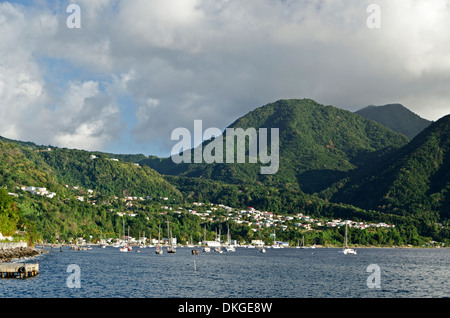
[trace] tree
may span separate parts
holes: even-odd
[[[20,217],[19,212],[17,205],[5,189],[0,189],[0,232],[5,235],[12,235],[15,231]]]

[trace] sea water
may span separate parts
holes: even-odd
[[[130,252],[124,253],[113,247],[95,248],[82,251],[56,248],[26,262],[39,262],[40,272],[38,276],[26,279],[0,279],[0,297],[5,298],[277,298],[426,298],[450,297],[450,249],[359,248],[356,255],[344,255],[334,248],[298,249],[294,248],[268,249],[266,253],[259,253],[258,249],[236,248],[236,252],[203,252],[198,248],[198,255],[192,255],[192,248],[178,248],[175,254],[156,255],[153,248],[135,248]]]

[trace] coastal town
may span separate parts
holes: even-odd
[[[158,203],[157,212],[162,215],[173,214],[188,214],[199,218],[201,224],[210,224],[228,222],[249,227],[255,233],[262,228],[270,232],[287,231],[292,230],[301,231],[322,230],[328,228],[338,228],[344,226],[362,230],[373,228],[392,228],[396,225],[381,223],[370,223],[352,220],[316,218],[306,215],[301,212],[294,214],[285,214],[263,211],[250,207],[244,209],[232,207],[222,204],[199,202],[193,202],[181,204],[168,197],[160,197],[156,198],[136,196],[110,196],[106,198],[91,189],[84,189],[79,186],[64,185],[71,195],[64,200],[70,199],[94,206],[109,206],[108,211],[122,217],[135,218],[145,205]],[[147,238],[144,233],[138,237],[126,236],[124,232],[121,238],[102,238],[102,243],[109,244],[120,244],[124,240],[134,244],[158,244],[158,237]],[[13,196],[20,196],[20,191],[54,200],[57,194],[44,188],[29,186],[17,187],[17,193],[8,193]],[[243,245],[262,245],[261,240],[252,240],[252,242],[238,242],[234,239],[231,243],[236,246]],[[273,234],[274,245],[288,247],[289,243],[276,240],[275,234]],[[76,240],[80,244],[87,244],[86,239],[81,237]],[[162,237],[161,241],[167,244],[170,239]],[[176,238],[172,238],[171,244],[176,244]],[[210,245],[215,245],[217,241],[213,241]]]

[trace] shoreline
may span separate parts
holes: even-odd
[[[0,263],[3,263],[10,262],[17,259],[31,258],[47,252],[48,251],[45,251],[39,250],[33,247],[17,247],[19,248],[6,249],[0,250]]]

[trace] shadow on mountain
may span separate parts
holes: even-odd
[[[318,193],[326,189],[335,183],[347,177],[349,173],[348,171],[339,171],[328,169],[324,169],[322,170],[309,170],[302,173],[297,177],[298,183],[302,191],[308,194]]]

